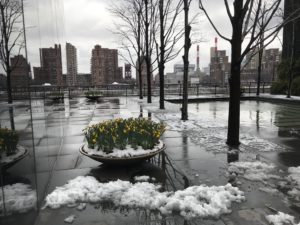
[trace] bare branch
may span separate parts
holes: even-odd
[[[213,28],[218,35],[225,40],[229,42],[231,42],[231,39],[228,38],[223,35],[222,35],[213,22],[207,12],[203,5],[202,0],[199,0],[199,9],[203,11],[210,23]]]

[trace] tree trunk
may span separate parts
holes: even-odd
[[[148,0],[145,0],[145,36],[146,54],[146,61],[147,79],[147,102],[150,103],[152,102],[151,95],[151,64],[149,52],[149,44],[150,46],[149,39],[149,26],[148,9]]]
[[[232,19],[232,25],[233,29],[232,33],[231,46],[232,53],[231,54],[232,63],[231,64],[231,76],[229,77],[230,93],[229,106],[228,125],[227,142],[226,142],[229,146],[236,147],[240,144],[239,139],[240,117],[240,80],[241,58],[242,32],[243,22],[243,17],[242,13],[243,5],[243,1],[234,1],[234,16]]]
[[[12,95],[11,80],[11,72],[9,68],[10,68],[10,66],[6,67],[8,68],[7,71],[7,97],[8,103],[12,103]]]
[[[291,96],[292,87],[293,75],[294,66],[295,56],[295,39],[295,21],[293,21],[292,24],[292,40],[291,53],[289,69],[288,73],[289,75],[288,87],[287,94],[287,98],[290,98]]]
[[[258,70],[257,85],[256,96],[259,96],[260,94],[260,89],[261,77],[262,57],[263,53],[263,49],[262,47],[259,51],[258,56],[259,56],[258,61]]]
[[[2,30],[2,40],[4,47],[3,51],[5,52],[3,57],[2,60],[4,61],[5,65],[5,66],[4,70],[6,71],[7,79],[7,89],[8,103],[12,103],[12,99],[11,80],[11,74],[10,59],[9,42],[8,26],[7,21],[8,18],[6,17],[5,10],[7,10],[7,8],[5,9],[1,2],[0,7],[1,15],[2,27],[1,32]]]
[[[139,81],[139,99],[143,99],[143,86],[142,82],[141,65],[141,12],[139,9],[138,14],[138,35],[137,39],[138,55],[138,66],[137,64],[138,69],[137,69]]]
[[[184,0],[184,12],[185,20],[184,18],[185,28],[185,37],[184,52],[183,61],[184,65],[183,82],[183,89],[182,108],[182,114],[181,119],[185,121],[186,120],[188,120],[188,74],[189,58],[188,60],[189,49],[191,45],[190,36],[191,27],[189,24],[188,17],[188,13],[189,9],[188,0]]]
[[[239,136],[240,114],[240,62],[238,62],[232,63],[234,62],[234,58],[232,58],[231,71],[231,76],[229,79],[230,91],[229,110],[228,123],[227,144],[234,147],[238,146],[240,144],[239,140]]]
[[[164,102],[164,75],[165,63],[164,59],[165,55],[165,48],[164,41],[165,43],[164,32],[164,0],[159,0],[159,5],[160,23],[160,45],[161,43],[160,50],[160,55],[159,68],[159,72],[160,90],[160,109],[165,109]]]

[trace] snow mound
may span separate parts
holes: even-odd
[[[4,194],[4,201],[6,213],[10,214],[15,212],[22,213],[26,212],[35,207],[37,199],[35,191],[31,189],[30,185],[25,184],[21,183],[17,183],[12,185],[7,185],[0,188],[3,188]],[[3,197],[1,193],[0,198],[0,212],[3,212],[4,209],[3,204]]]
[[[300,197],[300,166],[296,167],[290,167],[288,170],[289,176],[288,174],[287,180],[290,185],[288,186],[292,189],[288,191],[288,194],[293,197],[294,197],[294,199],[299,201],[300,200],[299,195]]]
[[[174,213],[178,213],[186,219],[197,217],[218,217],[222,214],[231,212],[230,207],[232,202],[240,202],[245,200],[244,193],[230,184],[223,186],[204,186],[206,185],[188,187],[188,188],[174,192],[159,192],[161,186],[146,182],[140,182],[133,184],[127,181],[123,181],[119,180],[106,183],[99,183],[94,177],[88,176],[79,176],[61,187],[57,187],[54,191],[47,196],[45,200],[46,202],[45,207],[56,208],[70,204],[74,204],[80,202],[84,202],[97,203],[105,201],[109,201],[113,203],[117,206],[125,206],[135,208],[143,208],[151,210],[157,210],[163,214],[168,215]]]
[[[71,215],[66,218],[64,220],[65,223],[71,223],[69,224],[73,223],[76,217],[75,215]]]
[[[294,216],[280,212],[277,213],[279,214],[271,215],[266,216],[266,219],[270,224],[275,225],[283,225],[287,224],[294,225],[300,225],[300,223],[296,224],[294,220],[295,220]]]
[[[231,174],[242,175],[245,179],[253,181],[262,181],[262,182],[269,179],[280,179],[280,177],[271,173],[275,168],[276,167],[272,164],[268,164],[263,162],[257,161],[253,161],[255,162],[234,162],[229,164],[228,171]]]
[[[148,182],[151,178],[149,176],[143,175],[145,176],[135,176],[134,179],[136,182]]]

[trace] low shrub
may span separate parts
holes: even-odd
[[[288,87],[287,81],[281,80],[278,81],[272,84],[270,92],[272,93],[270,94],[286,94]]]
[[[17,132],[9,129],[7,128],[0,128],[0,156],[1,158],[1,154],[5,153],[7,156],[15,154],[16,150],[16,148],[19,138],[19,136]]]
[[[296,77],[293,81],[292,86],[292,95],[300,96],[300,76]]]
[[[119,118],[117,119],[105,121],[88,127],[84,130],[85,137],[87,141],[89,148],[96,148],[97,150],[101,150],[107,153],[112,152],[114,148],[124,150],[128,144],[129,145],[136,150],[140,146],[144,149],[151,149],[159,142],[159,138],[165,130],[165,126],[161,123],[155,123],[149,119],[143,118],[135,118],[123,119]]]

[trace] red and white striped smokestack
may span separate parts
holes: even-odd
[[[215,39],[215,53],[217,53],[217,41],[218,41],[216,36]]]
[[[200,64],[199,66],[200,62],[199,51],[199,45],[197,45],[197,69],[199,69],[199,68]]]

